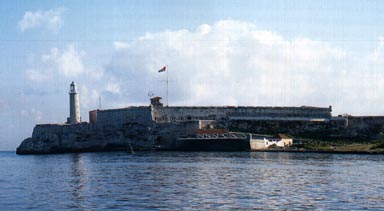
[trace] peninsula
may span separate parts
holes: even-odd
[[[384,139],[384,116],[354,116],[346,115],[332,116],[332,107],[311,107],[307,106],[295,107],[226,106],[164,106],[161,101],[161,97],[152,97],[149,106],[134,106],[117,109],[100,109],[89,111],[89,122],[81,122],[77,84],[73,82],[70,85],[70,115],[65,124],[40,124],[35,126],[31,137],[24,140],[17,149],[16,154],[34,154],[99,151],[117,151],[126,150],[130,151],[149,150],[252,150],[249,140],[257,134],[265,134],[270,135],[285,134],[293,138],[296,144],[291,142],[284,147],[269,147],[261,150],[309,151],[354,152],[382,152],[383,142],[379,141]],[[263,138],[259,140],[273,140],[267,138]]]

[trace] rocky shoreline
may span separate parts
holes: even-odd
[[[350,147],[351,143],[363,144],[373,140],[384,140],[384,116],[370,117],[331,117],[331,108],[303,107],[234,107],[230,106],[216,107],[163,107],[158,98],[151,98],[151,106],[137,106],[115,109],[89,111],[89,122],[58,124],[41,124],[35,126],[31,137],[24,140],[16,150],[16,154],[38,154],[84,152],[107,151],[135,151],[158,150],[178,150],[177,140],[196,136],[197,130],[223,130],[236,133],[251,134],[267,134],[274,135],[282,133],[289,135],[294,138],[301,138],[306,139],[304,145],[295,145],[290,148],[276,149],[267,149],[262,151],[297,152],[342,153],[352,153],[381,154],[384,147],[383,141],[374,144],[370,143],[366,146]],[[195,150],[200,150],[198,146],[189,146]],[[335,141],[307,141],[312,140],[333,140]],[[234,151],[237,146],[237,142],[233,147]],[[343,140],[342,144],[336,140]]]
[[[77,125],[74,129],[72,125],[37,125],[34,129],[32,137],[24,140],[17,149],[16,153],[20,155],[35,154],[81,153],[82,152],[98,152],[123,151],[131,153],[138,151],[222,151],[212,147],[201,149],[195,147],[188,150],[179,150],[174,144],[174,138],[180,128],[170,125],[159,127],[146,127],[149,125],[126,125],[123,127],[112,127],[104,128],[96,127],[88,123],[82,123],[82,125]],[[267,152],[307,153],[347,154],[384,154],[383,144],[381,142],[369,143],[343,143],[335,145],[335,142],[330,141],[310,140],[303,141],[299,141],[300,145],[296,145],[286,148],[274,147],[265,149],[255,150],[235,148],[232,151]],[[156,145],[160,136],[169,140],[162,140],[162,145]],[[161,131],[167,131],[167,134],[160,134]]]

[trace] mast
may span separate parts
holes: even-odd
[[[166,87],[167,91],[166,89],[167,101],[167,108],[169,104],[168,105],[169,101],[169,97],[168,92],[169,94],[168,90],[169,82],[168,77],[168,73],[169,69],[167,68],[166,67],[167,71],[166,69],[167,74],[167,78],[166,83],[167,89]]]
[[[166,71],[166,81],[165,79],[166,85],[166,95],[167,101],[166,105],[168,108],[169,102],[169,78],[168,71],[170,70],[167,70],[167,65],[163,66],[158,72],[162,72]],[[162,82],[164,82],[163,80]]]

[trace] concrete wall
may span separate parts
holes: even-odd
[[[293,144],[293,140],[289,138],[285,138],[281,139],[277,138],[268,138],[259,136],[253,137],[251,135],[250,140],[250,144],[251,150],[261,150],[266,149],[271,146],[274,145],[275,145],[278,147],[284,147],[289,146]]]
[[[250,139],[250,146],[251,150],[260,150],[268,148],[266,146],[266,141],[263,137],[263,139]]]

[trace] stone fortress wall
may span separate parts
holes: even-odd
[[[149,106],[141,107],[131,107],[119,109],[98,110],[90,111],[90,123],[85,122],[74,124],[44,124],[36,125],[33,131],[32,137],[25,139],[17,149],[17,154],[32,154],[51,153],[74,152],[91,151],[140,150],[148,150],[154,148],[154,139],[152,130],[154,126],[151,115],[151,110]]]
[[[237,107],[233,106],[213,107],[203,107],[199,106],[193,107],[174,107],[152,106],[152,118],[156,123],[179,122],[194,120],[209,120],[232,119],[264,120],[289,120],[318,121],[330,121],[332,108],[328,107],[324,108],[320,107],[304,107],[306,106],[298,107],[259,107],[241,106]]]
[[[75,111],[80,110],[79,105],[76,101],[77,91],[76,85],[73,81],[70,87],[70,117],[66,124],[46,124],[36,125],[30,138],[25,139],[17,149],[17,154],[28,154],[88,151],[124,150],[131,150],[135,149],[146,150],[158,147],[174,149],[177,138],[195,136],[199,129],[217,128],[229,131],[249,133],[270,134],[286,133],[294,136],[324,139],[332,138],[363,139],[384,139],[384,117],[359,117],[345,116],[331,117],[332,107],[310,107],[306,106],[296,107],[264,107],[238,106],[164,106],[160,101],[162,97],[152,97],[150,106],[134,106],[116,109],[94,110],[89,112],[89,122],[80,122],[80,113]]]
[[[233,106],[170,106],[172,107],[157,105],[134,107],[130,107],[119,109],[97,110],[97,119],[91,120],[98,128],[101,125],[121,125],[130,122],[136,122],[148,126],[153,122],[152,132],[156,139],[160,139],[167,143],[172,143],[175,137],[190,134],[195,130],[197,126],[194,122],[201,120],[208,120],[216,122],[222,122],[221,126],[233,131],[259,133],[260,134],[270,134],[285,133],[301,137],[353,139],[372,139],[381,138],[381,135],[384,131],[384,117],[376,116],[332,116],[332,107],[310,107],[306,106],[298,107],[250,107],[241,106],[237,107]]]
[[[171,107],[164,106],[159,102],[152,103],[152,120],[159,125],[170,124],[184,124],[184,130],[190,130],[189,126],[196,127],[194,124],[185,124],[186,122],[190,122],[202,120],[209,120],[222,123],[220,125],[231,131],[265,134],[271,134],[284,133],[300,137],[327,139],[367,140],[384,139],[384,116],[332,116],[332,107],[310,107],[306,106],[298,107],[267,107],[223,106],[215,107],[211,106],[205,107],[200,106],[184,107],[179,106]]]
[[[353,137],[358,136],[363,133],[379,133],[380,130],[384,130],[384,117],[356,117],[352,116],[344,117],[332,117],[331,112],[331,107],[257,107],[211,106],[205,107],[199,106],[185,107],[177,106],[173,107],[159,106],[135,106],[118,109],[94,110],[89,112],[90,123],[57,125],[53,124],[37,125],[34,130],[32,137],[35,138],[47,133],[62,134],[74,133],[77,134],[88,133],[90,134],[108,131],[113,134],[113,130],[123,130],[133,134],[129,127],[137,128],[140,127],[142,131],[150,128],[152,135],[159,136],[163,136],[163,140],[168,139],[173,136],[184,135],[180,130],[185,131],[190,134],[198,127],[194,122],[201,120],[208,120],[220,122],[224,122],[223,126],[230,130],[243,132],[262,133],[270,134],[277,133],[285,133],[293,135],[298,135],[309,134],[312,136],[320,134],[329,133],[336,137]]]
[[[178,106],[173,107],[153,106],[140,106],[138,107],[130,107],[117,109],[97,110],[90,111],[89,114],[90,123],[101,125],[120,125],[129,122],[147,122],[152,120],[156,123],[179,123],[188,121],[209,120],[239,120],[237,119],[246,120],[290,120],[313,121],[330,121],[331,117],[331,107],[255,107],[215,106],[209,106],[205,107],[199,106],[184,107]]]
[[[237,107],[231,106],[194,106],[188,107],[176,106],[172,107],[164,106],[159,102],[150,106],[141,106],[116,109],[94,110],[89,112],[90,123],[85,122],[74,124],[52,124],[36,125],[31,138],[24,140],[16,152],[23,154],[66,152],[141,149],[153,149],[158,146],[170,149],[174,148],[176,138],[193,133],[198,126],[197,122],[204,120],[208,122],[219,122],[218,128],[225,128],[231,131],[264,134],[273,134],[284,133],[299,137],[326,139],[330,138],[341,139],[353,139],[368,140],[384,138],[384,117],[376,116],[359,117],[349,116],[331,117],[332,107],[249,107],[241,106]]]
[[[152,121],[151,112],[151,110],[149,106],[131,106],[133,107],[121,108],[117,109],[95,110],[89,112],[89,116],[90,122],[91,123],[99,125],[122,125],[126,123],[132,122],[141,123],[147,124]]]

